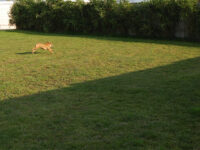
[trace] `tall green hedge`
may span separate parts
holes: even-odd
[[[80,1],[74,2],[59,0],[48,0],[44,1],[36,0],[18,0],[13,6],[10,13],[11,15],[11,23],[16,24],[18,29],[31,30],[47,32],[74,32],[91,34],[89,33],[112,35],[144,37],[163,38],[174,38],[176,30],[180,22],[184,22],[188,37],[189,39],[200,39],[200,6],[194,0],[152,0],[140,3],[128,3],[124,0],[123,3],[117,3],[113,0],[107,1],[94,0],[89,3],[84,3]]]

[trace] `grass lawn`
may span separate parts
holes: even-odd
[[[72,150],[200,150],[200,144],[200,44],[194,43],[171,41],[148,40],[123,38],[69,35],[47,34],[30,32],[14,31],[0,31],[0,150],[63,150],[67,149]],[[37,42],[45,42],[50,40],[53,44],[54,54],[40,49],[36,54],[32,55],[31,50]]]

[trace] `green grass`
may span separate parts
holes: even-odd
[[[124,38],[68,35],[47,34],[17,31],[0,31],[0,38],[0,150],[90,150],[200,150],[200,144],[200,44],[184,42],[134,39]],[[40,50],[34,55],[31,54],[32,47],[38,42],[45,42],[50,40],[54,45],[54,49],[55,53],[52,55],[46,51]]]

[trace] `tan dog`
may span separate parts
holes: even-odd
[[[36,50],[40,48],[46,50],[47,50],[51,53],[53,53],[53,50],[51,49],[52,45],[52,43],[48,42],[46,43],[42,44],[44,43],[37,43],[35,47],[32,49],[32,53],[33,55],[35,51],[36,53]]]

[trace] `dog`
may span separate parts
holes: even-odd
[[[51,53],[53,53],[53,50],[50,48],[52,47],[52,43],[50,42],[45,42],[47,43],[42,44],[44,43],[37,43],[33,49],[32,50],[32,54],[33,54],[40,48],[46,50],[47,50]]]

